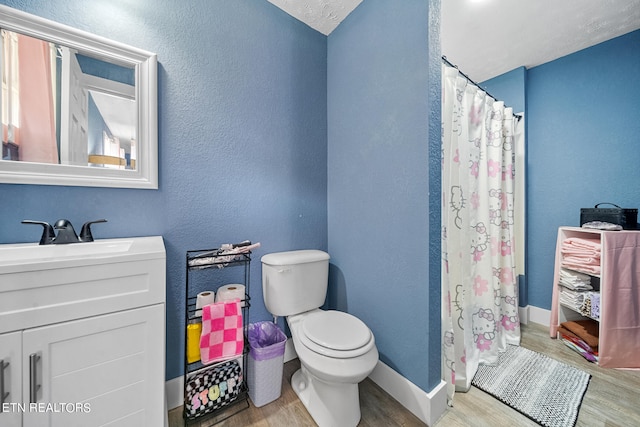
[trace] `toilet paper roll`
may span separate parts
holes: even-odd
[[[195,316],[202,316],[202,307],[215,302],[215,292],[211,291],[205,291],[198,294],[196,298],[196,309]]]
[[[216,297],[216,302],[229,301],[237,298],[241,300],[241,306],[244,307],[245,305],[245,286],[241,284],[229,284],[222,286],[218,289]]]

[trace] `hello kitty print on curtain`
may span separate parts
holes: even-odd
[[[514,249],[514,148],[516,121],[510,108],[505,108],[504,103],[495,100],[473,84],[455,68],[442,64],[442,79],[442,285],[443,378],[448,384],[450,404],[456,391],[467,391],[480,363],[497,363],[499,352],[504,351],[507,344],[520,344],[520,335]]]

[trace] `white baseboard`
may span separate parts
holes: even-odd
[[[535,323],[544,326],[550,326],[550,321],[551,311],[534,306],[527,306],[525,307],[519,307],[519,312],[520,320],[521,324]]]
[[[428,425],[432,425],[437,421],[447,408],[446,401],[446,384],[443,380],[429,393],[425,392],[388,366],[379,361],[375,369],[369,377],[379,386],[397,400],[406,408]],[[165,386],[167,405],[169,410],[182,406],[183,402],[183,375],[166,381]],[[297,358],[292,340],[288,339],[285,346],[284,363]]]
[[[183,392],[183,387],[184,381],[183,376],[180,376],[169,380],[165,382],[166,404],[169,411],[183,405],[183,401],[184,397]]]
[[[447,408],[447,402],[446,383],[442,381],[430,392],[427,393],[385,364],[380,360],[369,378],[416,416],[429,426],[434,425],[437,420],[443,415]]]
[[[534,306],[528,306],[529,310],[529,321],[535,323],[545,326],[550,326],[551,311],[546,309],[541,308]]]
[[[529,320],[529,306],[525,306],[527,307],[518,307],[518,311],[520,322],[520,323],[525,325],[528,324]]]

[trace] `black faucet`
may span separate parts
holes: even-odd
[[[55,244],[62,244],[75,243],[80,241],[70,221],[66,219],[60,219],[54,224],[53,228],[57,231],[57,235],[53,242]]]
[[[108,222],[104,219],[101,219],[87,222],[83,224],[79,237],[76,233],[70,221],[66,219],[60,219],[52,227],[49,223],[41,221],[25,220],[22,221],[23,224],[35,224],[43,226],[43,233],[39,243],[40,245],[57,244],[65,244],[83,242],[91,242],[94,240],[91,232],[91,224],[96,223]],[[56,236],[55,230],[59,231]]]

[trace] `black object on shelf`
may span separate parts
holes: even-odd
[[[599,203],[594,206],[594,208],[581,208],[580,213],[580,226],[591,221],[599,221],[619,225],[626,230],[634,230],[638,228],[638,224],[637,220],[638,214],[638,209],[634,208],[624,208],[612,203]],[[611,205],[608,207],[601,207],[601,205]]]

